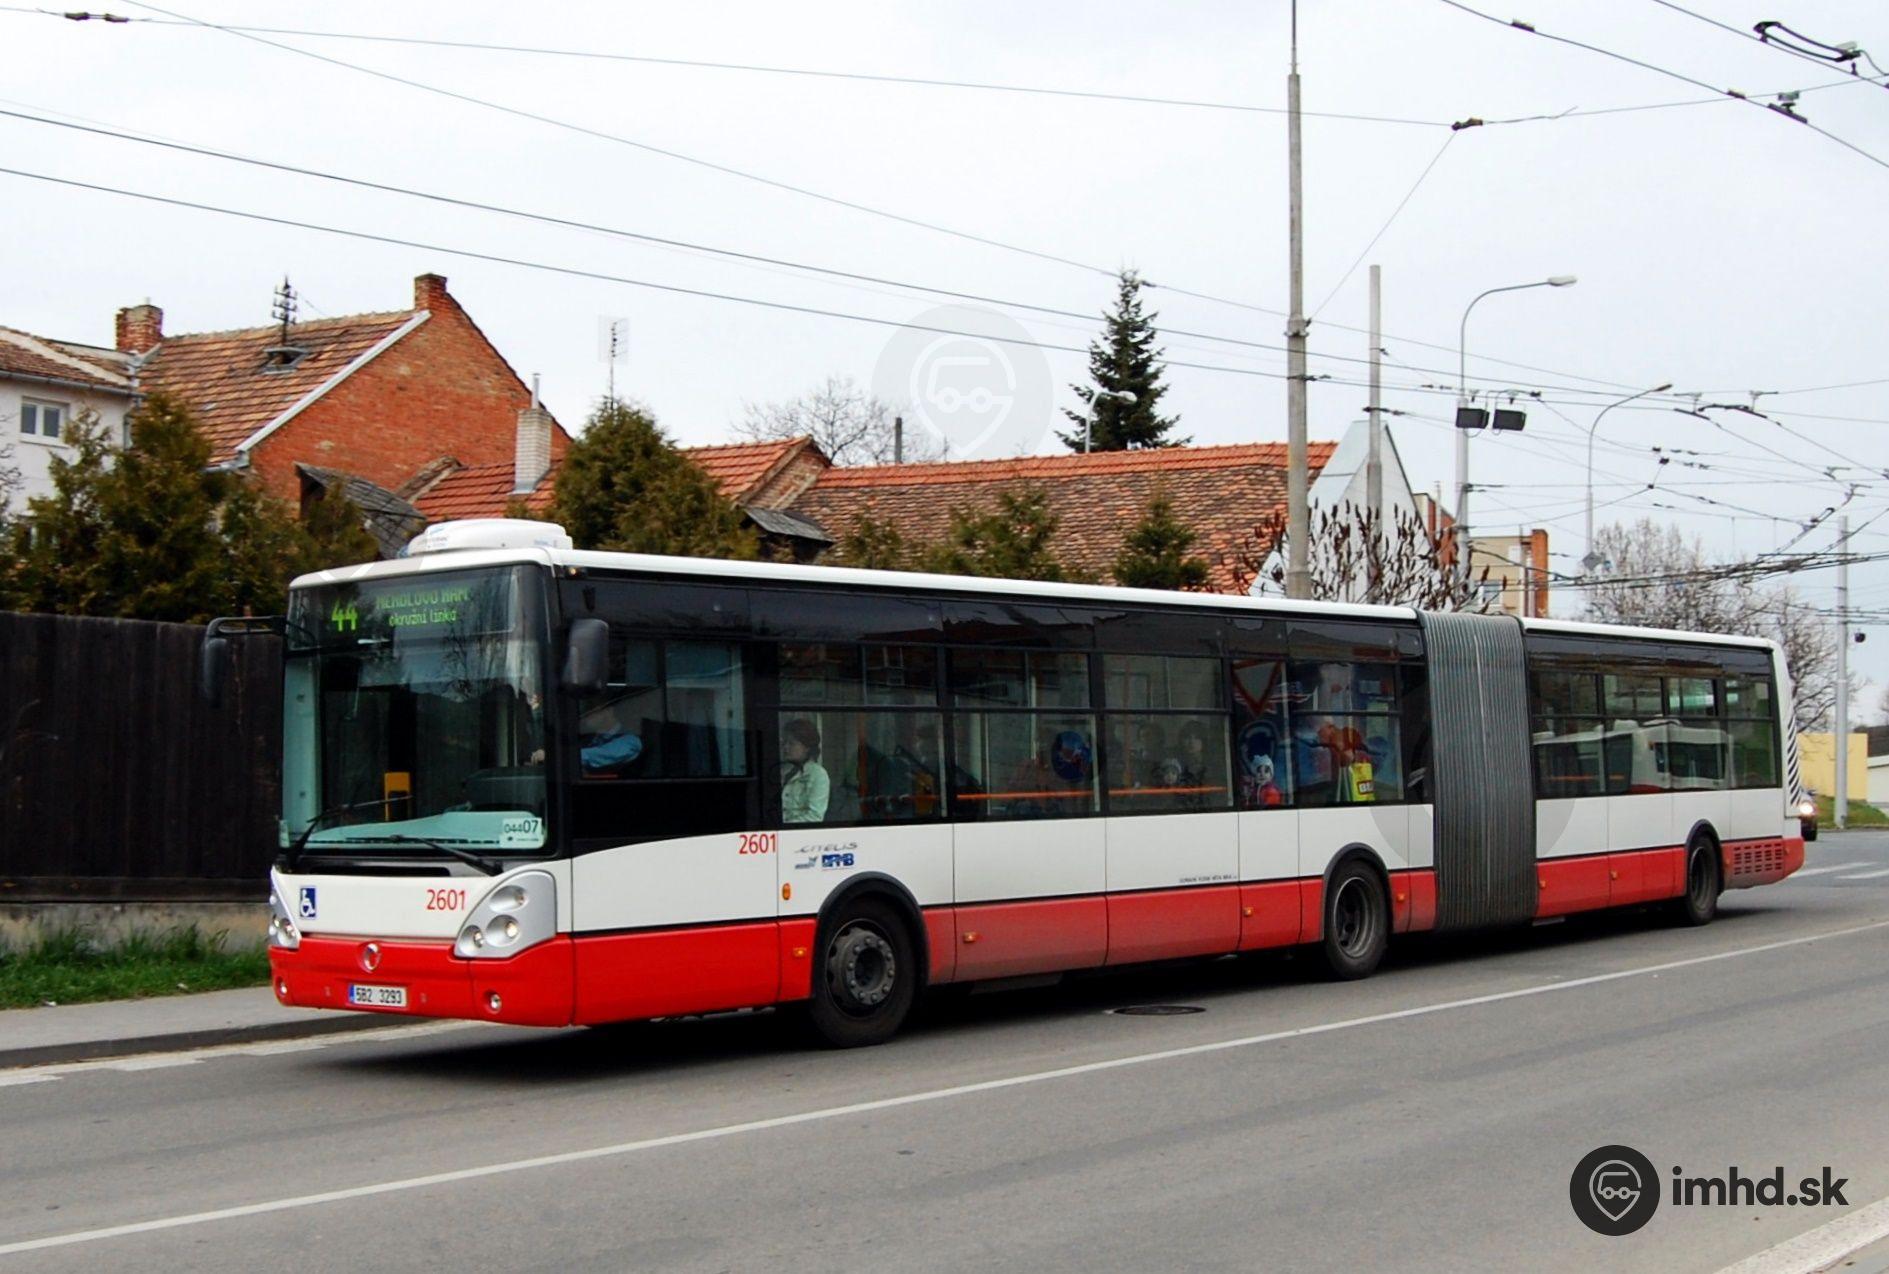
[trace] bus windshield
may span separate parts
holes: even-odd
[[[532,852],[546,845],[544,673],[541,609],[525,603],[537,594],[528,567],[377,578],[299,590],[291,596],[285,676],[284,843],[307,836],[306,847],[389,847],[424,856],[427,840],[439,845]]]

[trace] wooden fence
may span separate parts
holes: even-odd
[[[212,707],[198,695],[196,672],[202,628],[190,625],[0,612],[0,901],[208,899],[259,897],[276,850],[280,774],[281,646],[272,636],[237,641],[222,704]]]

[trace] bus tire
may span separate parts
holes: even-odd
[[[889,1039],[904,1023],[913,1005],[920,981],[915,945],[908,924],[899,910],[882,898],[869,895],[845,902],[821,929],[820,961],[815,967],[808,1022],[820,1042],[838,1049],[874,1045]]]
[[[1331,975],[1338,980],[1352,980],[1367,977],[1378,967],[1388,945],[1390,918],[1383,878],[1366,863],[1354,859],[1339,866],[1330,879],[1325,895],[1322,951]]]
[[[1697,926],[1708,924],[1715,918],[1722,886],[1720,860],[1717,842],[1702,832],[1694,835],[1687,848],[1685,890],[1681,897],[1675,901],[1673,911],[1675,918],[1686,925]]]

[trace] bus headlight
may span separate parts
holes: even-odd
[[[503,958],[553,937],[556,932],[555,884],[552,877],[544,871],[527,871],[511,878],[491,891],[469,914],[455,942],[455,954],[462,958]]]
[[[285,905],[273,889],[270,898],[270,918],[268,924],[268,944],[271,948],[287,950],[298,950],[301,940],[301,935]]]

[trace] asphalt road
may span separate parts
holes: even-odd
[[[1782,886],[1726,895],[1720,920],[1704,930],[1677,929],[1640,914],[1467,940],[1412,940],[1369,982],[1329,985],[1301,957],[1229,961],[961,1000],[887,1047],[841,1054],[801,1049],[772,1015],[555,1034],[461,1025],[0,1073],[0,1270],[290,1268],[528,1270],[1477,1268],[1714,1270],[1831,1219],[1839,1209],[1664,1205],[1637,1235],[1608,1239],[1584,1229],[1569,1207],[1569,1175],[1584,1153],[1610,1142],[1639,1148],[1661,1172],[1813,1175],[1830,1166],[1854,1207],[1889,1196],[1889,834],[1851,833],[1814,844],[1806,874]],[[1198,1006],[1198,1014],[1124,1017],[1106,1010],[1145,1003]]]

